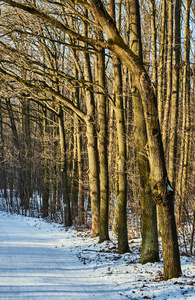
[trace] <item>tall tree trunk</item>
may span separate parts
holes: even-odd
[[[53,132],[52,149],[53,147],[52,156],[53,161],[52,168],[52,198],[50,206],[51,218],[51,219],[55,219],[56,207],[57,185],[57,167],[56,163],[57,153],[57,144],[55,130],[53,127]],[[55,122],[55,117],[54,120]]]
[[[195,225],[195,198],[194,200],[194,210],[193,214],[192,227],[191,239],[190,244],[190,254],[192,255],[194,244],[194,239]]]
[[[43,142],[44,162],[44,166],[43,191],[43,204],[42,209],[43,217],[47,217],[48,216],[49,200],[49,173],[48,166],[47,147],[47,123],[46,108],[43,108]]]
[[[22,105],[22,134],[23,136],[22,141],[23,139],[22,147],[21,156],[22,154],[23,168],[22,172],[23,176],[23,180],[24,188],[23,186],[24,192],[24,198],[23,203],[25,211],[25,216],[27,213],[28,208],[30,214],[30,200],[31,180],[31,149],[30,128],[30,119],[29,115],[30,109],[30,105],[29,100],[24,97],[21,99]]]
[[[62,185],[63,201],[65,208],[64,212],[65,222],[65,226],[70,226],[72,225],[71,210],[70,205],[70,201],[68,187],[67,168],[66,152],[66,148],[65,133],[64,124],[63,111],[61,106],[59,106],[59,131],[60,137],[61,157],[61,167]]]
[[[142,249],[140,261],[142,263],[152,262],[159,261],[158,246],[157,220],[156,211],[156,207],[155,203],[152,198],[152,194],[150,186],[150,169],[146,151],[147,145],[147,140],[146,127],[144,117],[144,113],[142,105],[142,101],[138,89],[134,86],[134,82],[132,82],[132,96],[133,100],[134,120],[134,132],[137,150],[137,155],[140,177],[141,210],[142,216]],[[130,0],[130,47],[135,54],[140,57],[140,60],[143,61],[142,56],[141,31],[139,11],[139,4],[137,0]]]
[[[122,91],[122,77],[121,62],[119,58],[115,55],[113,55],[114,79],[115,106],[116,126],[117,130],[118,150],[118,156],[117,160],[118,168],[118,174],[119,192],[116,196],[115,204],[118,211],[118,249],[119,253],[124,253],[129,251],[128,239],[127,230],[127,217],[126,213],[127,197],[127,185],[126,162],[126,145],[125,124]],[[112,17],[114,21],[115,15],[115,5],[114,0],[110,0],[109,5],[110,3],[110,10],[112,13],[111,17]]]
[[[81,126],[80,121],[77,117],[76,123],[77,135],[77,140],[76,138],[77,144],[77,152],[78,170],[78,192],[79,210],[79,215],[80,225],[84,225],[85,223],[85,217],[84,202],[85,198],[84,200],[83,183],[83,165],[82,152],[81,154],[82,149],[82,145]]]
[[[156,31],[156,5],[155,0],[151,0],[150,3],[150,7],[151,25],[151,31],[152,39],[151,37],[152,47],[152,76],[153,84],[155,89],[156,95],[157,93],[157,57],[157,53],[156,36],[157,36]]]
[[[182,97],[183,103],[183,110],[182,131],[181,140],[180,161],[180,165],[178,179],[178,190],[180,197],[179,220],[181,215],[185,216],[186,200],[186,195],[187,173],[188,167],[189,151],[190,129],[190,112],[189,108],[190,104],[190,29],[189,25],[190,11],[191,0],[186,0],[185,22],[184,35],[184,55],[183,78],[183,93]]]
[[[107,144],[108,133],[107,135],[107,119],[106,112],[107,114],[106,106],[107,108],[106,101],[106,97],[102,91],[106,91],[105,72],[105,49],[101,48],[98,55],[98,63],[99,71],[98,69],[99,84],[103,90],[100,90],[100,94],[98,100],[99,125],[98,144],[99,153],[100,173],[100,232],[99,241],[102,242],[109,239],[108,224],[108,214],[109,194],[109,190],[108,167]],[[99,32],[100,39],[102,38],[102,34],[103,33]]]
[[[88,150],[89,170],[90,197],[91,202],[92,220],[92,237],[98,236],[100,230],[99,225],[100,227],[100,192],[99,169],[99,159],[98,154],[97,135],[96,124],[95,103],[93,91],[91,85],[90,88],[86,90],[85,97],[86,101],[87,115],[86,126],[88,144],[87,145]],[[89,82],[93,82],[92,77],[90,58],[89,53],[85,52],[84,55],[84,79]],[[83,25],[83,31],[85,36],[88,36],[88,28],[86,22]],[[85,10],[86,18],[88,15],[87,9]]]
[[[20,199],[20,203],[23,208],[24,200],[24,187],[22,169],[22,161],[19,137],[18,134],[17,130],[14,116],[12,106],[10,99],[6,99],[6,104],[9,116],[11,127],[13,138],[13,143],[16,148],[18,152],[17,172],[18,174],[18,187]]]
[[[78,117],[77,118],[76,113],[74,118],[75,122],[76,142],[75,148],[76,146],[77,162],[75,162],[75,168],[78,173],[77,176],[78,183],[76,184],[75,180],[73,180],[72,184],[76,185],[76,187],[78,190],[77,194],[76,192],[73,194],[77,195],[78,206],[79,224],[84,226],[85,222],[84,200],[83,183],[83,168],[82,147],[82,124]],[[74,90],[75,105],[80,109],[80,99],[79,88],[76,82]],[[78,78],[78,71],[75,65],[74,68],[74,75],[77,80]],[[76,58],[76,54],[75,52],[75,56]]]
[[[5,162],[5,143],[4,139],[3,124],[2,106],[2,100],[0,95],[0,135],[1,139],[0,152],[0,159],[2,178],[1,188],[3,189],[3,197],[6,198],[7,198],[7,180]]]
[[[175,26],[174,47],[175,49],[174,54],[173,83],[172,96],[171,101],[171,105],[170,112],[171,110],[170,123],[170,135],[169,148],[168,169],[168,173],[169,179],[173,188],[174,189],[175,189],[175,185],[176,171],[175,167],[176,159],[177,148],[176,146],[177,136],[178,110],[179,88],[179,80],[181,57],[181,43],[180,22],[181,6],[181,2],[180,0],[176,0],[175,7]]]
[[[87,128],[87,138],[88,142],[87,144],[88,152],[89,168],[89,172],[90,194],[91,206],[92,214],[92,237],[95,237],[99,235],[99,231],[100,209],[100,190],[99,177],[98,158],[96,130],[95,129],[94,122],[90,120],[86,122]]]
[[[161,27],[160,46],[159,65],[158,87],[158,105],[159,121],[161,126],[163,118],[164,92],[164,87],[165,67],[165,60],[164,60],[166,45],[166,13],[167,9],[166,4],[166,0],[162,0],[162,4],[161,23]]]
[[[139,91],[142,102],[144,112],[144,116],[148,141],[148,156],[150,168],[150,176],[152,192],[155,202],[159,205],[162,217],[161,227],[163,250],[164,274],[164,278],[167,279],[180,276],[181,272],[179,252],[173,206],[173,193],[169,186],[165,164],[163,148],[159,123],[156,97],[149,77],[140,59],[127,47],[116,28],[115,24],[108,14],[103,5],[102,1],[96,0],[90,0],[93,11],[95,15],[102,27],[108,39],[108,48],[122,60],[127,66],[131,72],[135,86]]]
[[[172,47],[173,41],[173,0],[168,1],[168,44],[167,63],[167,88],[165,105],[164,110],[162,132],[163,143],[164,149],[167,149],[168,136],[169,124],[169,118],[170,108],[172,89],[172,51],[173,45]]]

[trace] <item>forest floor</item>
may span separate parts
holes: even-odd
[[[0,212],[0,299],[49,299],[78,300],[96,299],[115,300],[134,299],[138,300],[143,299],[155,299],[159,300],[174,299],[195,299],[195,263],[194,256],[184,255],[181,256],[182,274],[181,278],[163,281],[163,270],[162,257],[160,263],[141,265],[139,262],[141,243],[141,239],[133,239],[129,241],[131,252],[123,255],[117,254],[117,245],[115,237],[111,237],[110,241],[99,244],[97,238],[91,239],[89,231],[72,228],[67,230],[61,225],[54,223],[49,223],[40,218],[31,218],[13,214],[8,214],[4,212]]]

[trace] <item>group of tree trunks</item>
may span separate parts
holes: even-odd
[[[128,163],[132,158],[133,152],[129,150],[128,138],[131,134],[133,125],[134,139],[131,135],[131,143],[135,143],[136,151],[136,162],[140,180],[139,195],[141,206],[142,240],[141,263],[159,261],[158,232],[161,236],[163,250],[164,278],[168,279],[180,276],[181,272],[177,233],[174,210],[176,197],[179,197],[177,208],[178,223],[182,221],[194,198],[188,204],[186,187],[190,178],[189,173],[194,176],[193,164],[189,163],[194,154],[192,145],[193,131],[193,94],[195,83],[195,70],[190,65],[190,11],[195,12],[195,7],[190,0],[186,0],[185,9],[181,8],[181,1],[147,1],[143,4],[137,0],[131,0],[124,4],[121,0],[116,4],[114,0],[104,1],[98,0],[40,1],[22,1],[2,0],[1,4],[0,79],[1,165],[2,188],[6,199],[8,184],[12,202],[17,177],[20,204],[26,212],[32,209],[30,200],[34,192],[40,191],[42,200],[42,217],[54,216],[57,210],[62,212],[66,227],[77,221],[81,225],[86,224],[85,211],[86,199],[91,208],[92,237],[99,236],[100,243],[109,239],[109,210],[110,196],[114,197],[115,207],[113,217],[113,229],[118,235],[118,252],[123,253],[129,251],[128,238],[127,203],[132,190],[128,178]],[[141,28],[140,14],[145,18],[142,6],[147,7],[150,23],[148,33]],[[185,16],[184,43],[181,43],[181,15]],[[156,14],[156,6],[161,4],[161,19]],[[6,137],[7,126],[13,136],[10,142]],[[17,158],[17,163],[9,162],[6,157]],[[191,242],[191,253],[194,233],[194,218]],[[147,37],[150,41],[150,50],[147,49]],[[87,192],[86,177],[89,183],[89,195]],[[11,176],[6,174],[8,165]],[[159,35],[160,47],[156,46]],[[156,22],[161,26],[157,31]],[[83,151],[87,148],[87,156]],[[182,63],[182,50],[184,57]]]

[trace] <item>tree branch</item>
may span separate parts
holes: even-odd
[[[15,7],[22,10],[27,12],[34,16],[36,16],[45,21],[49,23],[57,28],[61,30],[65,33],[71,36],[76,39],[89,44],[96,46],[100,46],[104,48],[108,47],[107,46],[107,43],[99,41],[93,40],[95,39],[88,38],[77,33],[69,28],[53,17],[48,15],[42,11],[39,10],[39,9],[10,0],[0,0],[0,4],[2,2],[9,4],[11,7]]]

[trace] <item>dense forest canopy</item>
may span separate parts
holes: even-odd
[[[191,254],[193,250],[194,223],[195,171],[194,123],[195,73],[195,4],[192,0],[179,1],[132,0],[128,1],[68,0],[47,1],[25,0],[19,1],[5,0],[0,2],[1,7],[0,24],[0,156],[0,187],[8,209],[32,215],[38,210],[42,216],[60,220],[67,226],[74,224],[92,227],[92,237],[99,236],[100,242],[109,239],[109,229],[118,234],[118,252],[123,253],[129,251],[128,235],[138,235],[141,227],[142,240],[141,263],[159,261],[158,246],[158,233],[162,238],[165,279],[179,276],[181,272],[177,236],[177,228],[184,228],[185,224],[192,225],[191,236]]]

